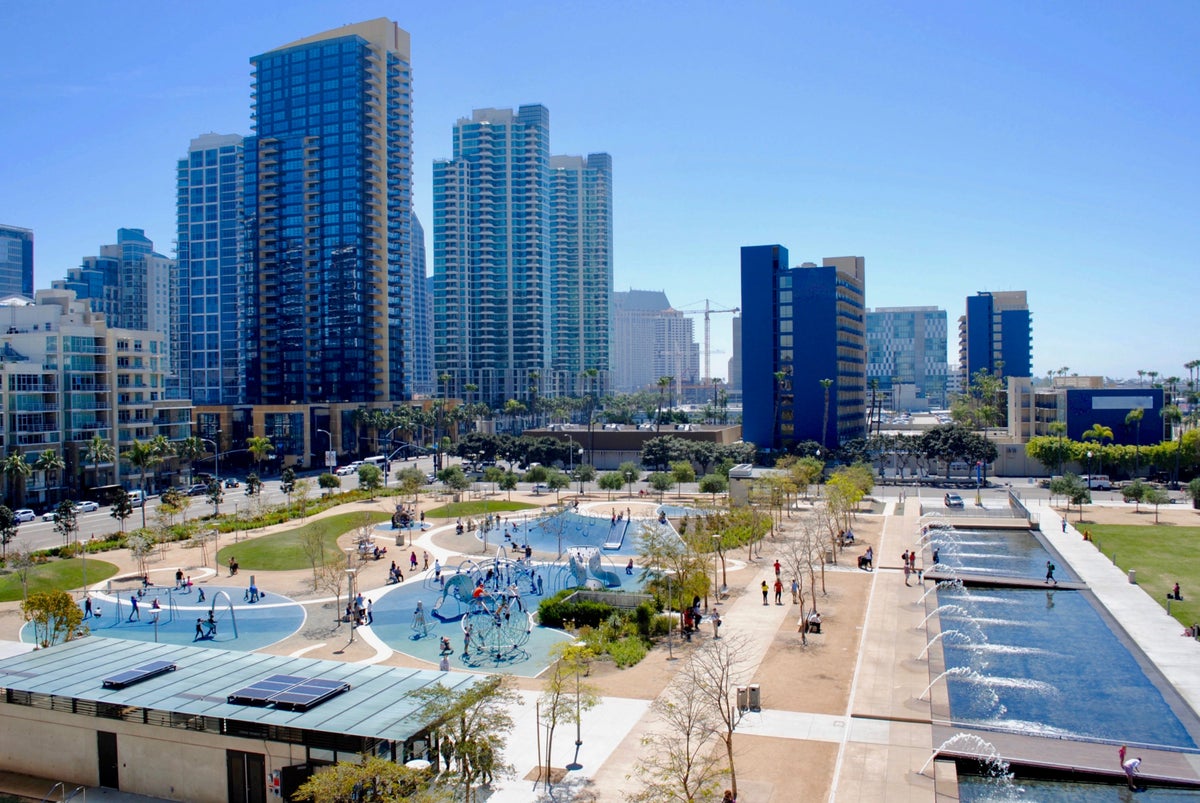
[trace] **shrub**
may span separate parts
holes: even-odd
[[[639,638],[632,636],[627,636],[607,645],[607,651],[619,668],[624,668],[635,665],[646,656],[647,650],[643,641]]]
[[[639,635],[644,639],[649,639],[651,635],[651,624],[654,614],[654,610],[651,604],[647,603],[640,603],[634,612],[634,621]]]
[[[655,615],[651,623],[651,637],[658,637],[666,636],[674,623],[675,619],[673,615],[660,615]]]

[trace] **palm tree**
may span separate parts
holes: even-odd
[[[656,418],[656,433],[660,431],[662,418],[662,410],[665,392],[673,380],[673,377],[667,376],[660,376],[656,383],[659,389],[658,408]]]
[[[55,449],[48,449],[40,452],[34,464],[34,469],[45,473],[47,482],[47,501],[49,501],[50,478],[53,472],[58,472],[65,468],[65,462]]]
[[[1103,440],[1113,440],[1113,432],[1111,428],[1101,424],[1097,423],[1081,434],[1081,440],[1088,441],[1096,441],[1099,447],[1103,447]],[[1103,473],[1103,453],[1102,448],[1097,448],[1097,455],[1099,458],[1101,473]]]
[[[149,440],[148,444],[158,458],[156,465],[160,465],[165,462],[168,458],[175,455],[175,449],[173,444],[169,441],[165,435],[160,434],[154,436]]]
[[[1183,420],[1182,412],[1177,405],[1171,404],[1163,407],[1160,413],[1164,423],[1169,426],[1171,429],[1169,440],[1174,441],[1177,427]],[[1182,448],[1182,433],[1180,433],[1180,441],[1176,444],[1175,455],[1175,465],[1172,478],[1173,484],[1178,482],[1180,455]]]
[[[1144,385],[1144,379],[1147,372],[1142,369],[1138,369],[1136,372],[1139,378],[1139,385]]]
[[[100,463],[111,462],[116,455],[113,446],[100,435],[96,433],[88,443],[85,454],[85,459],[93,464],[93,488],[101,485],[99,470]]]
[[[139,470],[140,476],[140,482],[139,486],[144,498],[145,494],[145,485],[147,470],[157,465],[162,459],[150,442],[145,442],[134,439],[130,447],[122,456],[134,468]],[[143,502],[141,506],[142,516],[142,528],[146,527],[146,516],[145,509],[147,505]]]
[[[187,463],[189,470],[189,481],[193,462],[206,454],[207,450],[203,440],[198,436],[192,436],[179,441],[175,446],[175,452],[181,461]]]
[[[23,491],[18,495],[14,489],[23,483],[32,473],[32,468],[27,461],[24,454],[14,447],[0,468],[8,478],[10,487],[10,495],[16,503],[12,507],[20,507],[24,499]]]
[[[256,473],[261,474],[261,464],[273,450],[273,446],[270,441],[270,438],[265,436],[255,436],[247,439],[247,450],[251,455],[255,462],[256,466]]]
[[[1139,471],[1140,465],[1140,429],[1142,421],[1144,417],[1144,408],[1138,407],[1128,412],[1125,421],[1127,427],[1131,425],[1135,427],[1135,469],[1134,476],[1136,477]]]
[[[830,406],[830,390],[833,383],[832,379],[826,378],[818,381],[823,389],[824,399],[824,403],[823,422],[821,436],[821,444],[824,449],[826,444]]]

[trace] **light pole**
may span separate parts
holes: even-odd
[[[714,607],[720,603],[720,587],[718,579],[719,558],[721,542],[721,537],[718,533],[712,535],[715,550],[714,559]]]
[[[219,456],[220,450],[219,441],[222,431],[218,430],[214,433],[216,440],[200,437],[198,438],[201,442],[213,444],[214,450],[214,473],[215,481],[220,484],[219,465]]]
[[[1092,487],[1091,485],[1092,475],[1092,464],[1093,452],[1089,449],[1086,454],[1088,461],[1088,470],[1087,489],[1090,491]]]
[[[321,429],[317,429],[317,433],[324,433],[327,437],[327,449],[324,458],[324,464],[326,467],[331,469],[336,466],[331,465],[329,452],[332,452],[332,438],[329,431]]]

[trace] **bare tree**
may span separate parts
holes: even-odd
[[[539,702],[540,725],[546,729],[543,780],[547,789],[551,787],[551,763],[553,739],[558,724],[579,724],[582,712],[594,708],[600,700],[597,687],[582,680],[588,673],[595,654],[592,648],[582,643],[566,643],[557,649],[558,657],[547,675]],[[581,744],[577,732],[576,751]]]
[[[153,541],[145,536],[140,531],[128,536],[126,543],[131,555],[136,561],[139,568],[139,573],[144,577],[148,575],[148,567],[147,562],[149,557],[152,553],[155,545]]]
[[[313,583],[313,591],[321,591],[333,595],[335,599],[335,621],[340,621],[341,613],[340,594],[346,575],[345,567],[336,562],[319,564],[314,570]]]
[[[751,653],[749,638],[736,634],[709,641],[699,648],[682,673],[682,677],[693,687],[717,724],[717,735],[724,744],[727,760],[727,769],[734,798],[737,798],[737,787],[733,738],[735,729],[743,714],[736,702],[736,688],[744,683],[747,675],[747,656]]]
[[[690,679],[681,674],[651,706],[660,727],[643,738],[642,745],[647,748],[635,767],[634,774],[643,786],[639,791],[626,793],[626,800],[632,803],[690,803],[715,796],[725,772],[720,766],[719,753],[716,749],[721,722],[714,714],[708,699]]]

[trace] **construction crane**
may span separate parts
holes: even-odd
[[[712,384],[711,361],[711,314],[736,314],[740,312],[740,308],[736,307],[730,308],[713,308],[709,299],[705,298],[703,310],[679,310],[686,315],[698,315],[703,314],[704,318],[703,371],[703,378],[702,382],[705,386]]]

